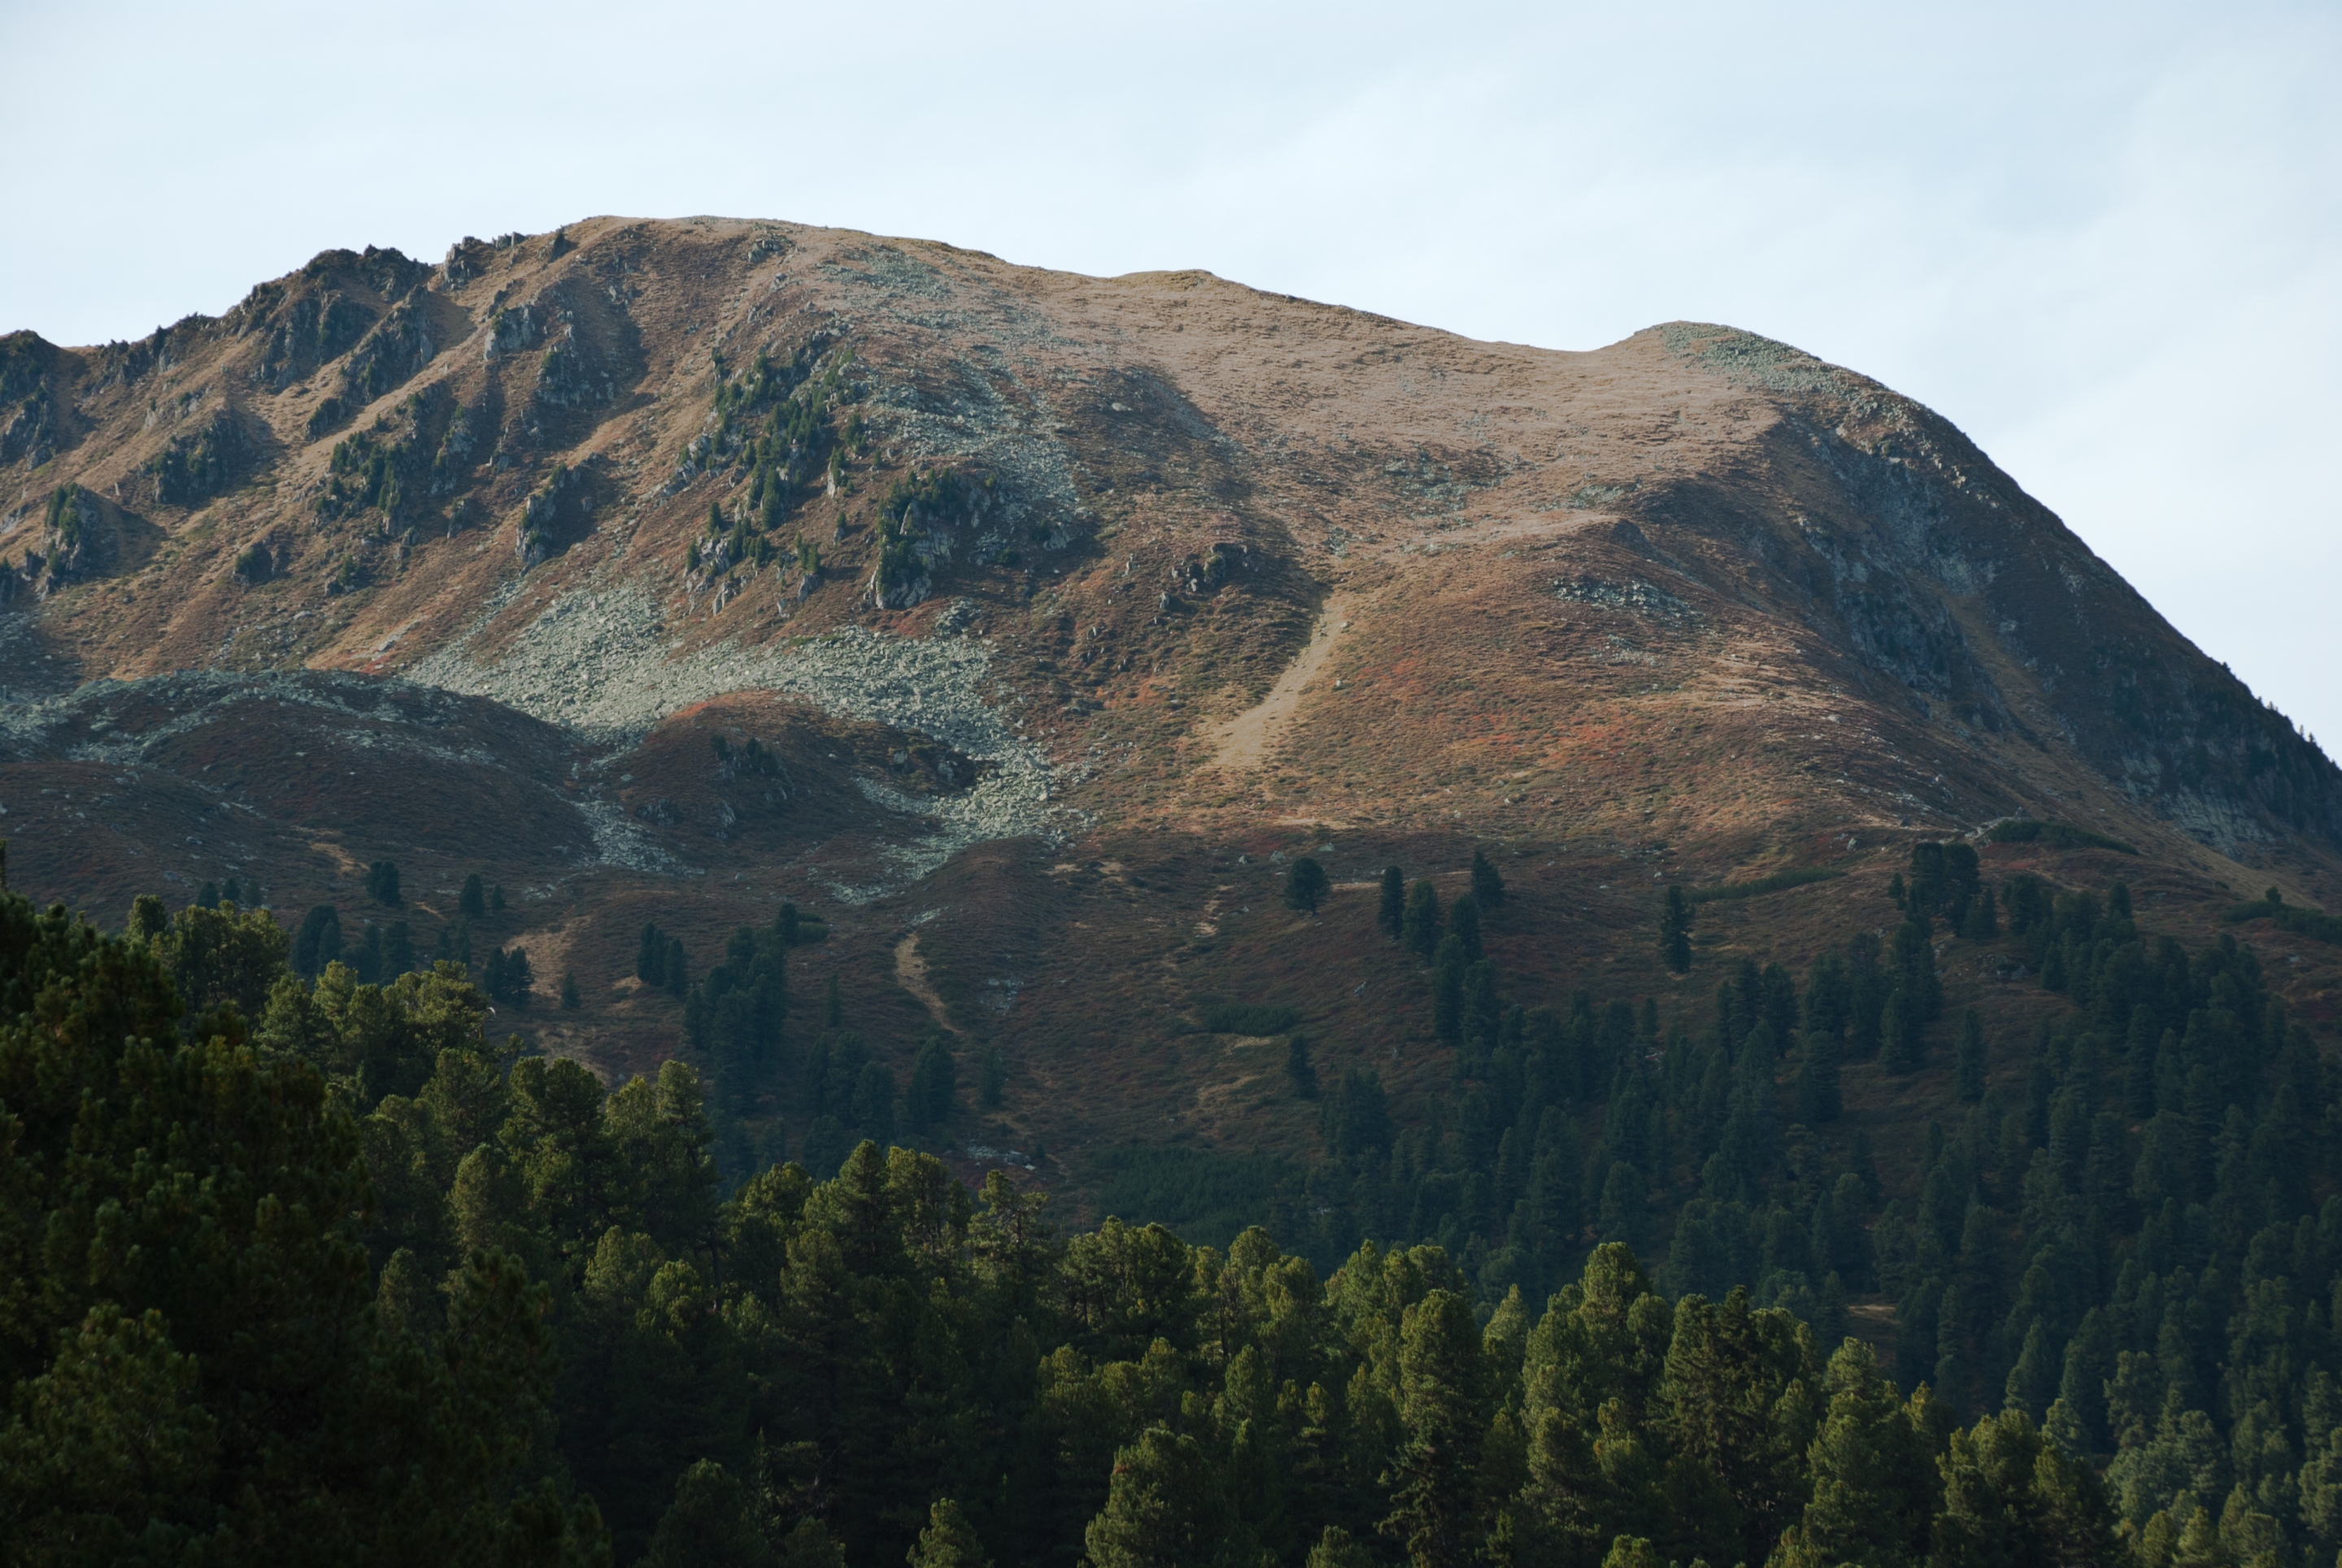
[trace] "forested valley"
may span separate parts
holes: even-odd
[[[1428,883],[1386,878],[1386,932],[1419,962],[1455,1092],[1437,1115],[1403,1126],[1368,1071],[1317,1085],[1306,1035],[1289,1040],[1291,1091],[1320,1101],[1322,1157],[1221,1201],[1260,1211],[1212,1246],[1108,1215],[1083,1227],[997,1171],[974,1193],[931,1151],[964,1072],[938,1038],[902,1091],[828,999],[791,999],[792,930],[743,928],[698,981],[647,931],[642,966],[688,990],[686,1052],[616,1089],[500,1030],[463,958],[357,970],[300,950],[268,911],[140,901],[121,932],[0,894],[0,1344],[10,1392],[0,1438],[0,1553],[21,1563],[1017,1563],[1669,1565],[2135,1563],[2141,1568],[2307,1568],[2342,1552],[2342,1199],[2334,1192],[2342,1072],[2265,987],[2251,944],[2230,930],[2195,950],[2139,933],[2125,888],[2061,889],[2023,873],[1986,887],[1972,849],[1919,844],[1881,940],[1857,936],[1809,966],[1729,965],[1705,1018],[1664,1018],[1647,999],[1580,994],[1564,1010],[1513,1006],[1479,937],[1505,905],[1493,869],[1444,909]],[[1957,1102],[1927,1123],[1917,1191],[1889,1194],[1864,1141],[1835,1131],[1847,1065],[1910,1073],[1948,1056]],[[2040,1020],[2032,1039],[1997,1042],[1940,995],[1938,950],[1987,940],[2021,955]],[[1692,907],[1671,898],[1654,928],[1667,962],[1690,967]]]

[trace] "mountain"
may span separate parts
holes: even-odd
[[[775,223],[599,219],[415,259],[344,250],[135,344],[0,347],[0,1279],[16,1280],[0,1513],[57,1559],[185,1538],[351,1552],[525,1561],[971,1561],[1601,1562],[2296,1563],[2342,1552],[2342,776],[1944,420],[1863,377],[1732,328],[1676,322],[1586,354],[1486,344],[1181,272],[1084,279],[937,245]]]
[[[135,893],[237,883],[294,920],[334,904],[345,944],[401,919],[426,958],[472,874],[509,903],[470,922],[474,945],[530,954],[540,1041],[614,1074],[645,1070],[683,1043],[684,1005],[635,974],[646,923],[705,970],[736,926],[769,924],[785,900],[827,929],[794,960],[800,1021],[834,973],[842,1012],[900,1076],[929,1030],[1010,1080],[992,1141],[1042,1145],[1079,1186],[1085,1154],[1137,1142],[1306,1154],[1315,1125],[1257,1045],[1199,1048],[1186,1031],[1227,1001],[1297,1009],[1327,1070],[1375,1064],[1409,1117],[1447,1090],[1419,978],[1377,947],[1370,882],[1391,862],[1452,891],[1476,846],[1514,890],[1489,947],[1521,1000],[1560,1003],[1574,984],[1698,1009],[1712,980],[1667,975],[1648,931],[1659,890],[1843,872],[1831,889],[1706,905],[1701,968],[1747,953],[1804,968],[1921,841],[1969,839],[2005,818],[2061,824],[2050,839],[1984,845],[1987,870],[2127,877],[2145,919],[2193,939],[2266,885],[2313,906],[2336,893],[2342,778],[2312,743],[2171,628],[2068,530],[1942,418],[1860,376],[1732,328],[1675,322],[1586,354],[1487,344],[1180,271],[1095,279],[1016,266],[953,246],[777,223],[595,219],[551,234],[462,241],[435,266],[385,250],[328,251],[215,318],[191,317],[137,342],[63,349],[21,331],[0,343],[5,718],[0,793],[17,886],[118,912]],[[2313,940],[2287,953],[2281,989],[2299,1017],[2333,1025],[2331,950]],[[1317,920],[1281,908],[1284,861],[1309,851],[1336,884]],[[404,873],[395,910],[361,890],[378,860]]]

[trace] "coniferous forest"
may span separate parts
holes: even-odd
[[[1263,1221],[1211,1247],[1113,1218],[1076,1230],[997,1171],[974,1193],[914,1141],[948,1120],[966,1065],[931,1040],[902,1093],[828,999],[791,1000],[791,929],[741,930],[696,982],[679,942],[646,930],[640,970],[686,997],[688,1057],[616,1089],[489,1026],[491,998],[460,957],[353,968],[235,902],[138,906],[121,932],[0,893],[0,1554],[30,1563],[1127,1564],[1977,1565],[2323,1568],[2342,1544],[2342,1223],[2334,1165],[2342,1074],[2266,990],[2249,941],[2142,938],[2123,887],[2062,890],[2025,874],[1986,887],[1972,849],[1917,846],[1885,939],[1857,938],[1796,973],[1749,963],[1721,974],[1706,1019],[1663,1019],[1646,1000],[1578,995],[1566,1010],[1512,1006],[1481,939],[1506,902],[1493,867],[1451,905],[1394,869],[1383,882],[1387,935],[1418,958],[1456,1084],[1448,1112],[1402,1129],[1369,1072],[1318,1082],[1306,1035],[1289,1040],[1291,1091],[1320,1102],[1323,1157],[1235,1198]],[[1927,1124],[1919,1190],[1889,1199],[1862,1141],[1835,1136],[1843,1064],[1875,1060],[1895,1073],[1950,1062],[1959,1113]],[[1991,1043],[1976,1015],[1946,1016],[1937,949],[1987,940],[2017,955],[2042,1002],[2034,1039]],[[779,1082],[798,1118],[800,1162],[771,1161],[753,1109]],[[1677,896],[1654,913],[1661,956],[1689,965],[1696,905]],[[499,950],[496,986],[525,998],[530,979]]]

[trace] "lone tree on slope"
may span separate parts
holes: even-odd
[[[1314,858],[1305,855],[1296,859],[1289,869],[1284,894],[1285,901],[1288,907],[1316,914],[1329,888],[1329,879],[1322,867]]]

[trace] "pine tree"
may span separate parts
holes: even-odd
[[[925,1040],[914,1061],[907,1101],[915,1124],[926,1131],[940,1127],[949,1119],[956,1087],[956,1070],[952,1055],[941,1036],[930,1033]]]
[[[1482,941],[1478,905],[1471,894],[1466,893],[1458,896],[1448,911],[1447,934],[1462,942],[1466,963],[1478,963],[1485,956]]]
[[[688,962],[680,939],[670,938],[667,943],[663,973],[664,986],[669,994],[680,1000],[686,994],[689,985]]]
[[[1659,948],[1663,961],[1672,972],[1680,974],[1688,972],[1691,962],[1690,935],[1694,921],[1692,907],[1681,885],[1667,888],[1659,914]]]
[[[987,1050],[981,1060],[979,1070],[979,1104],[986,1110],[998,1110],[1002,1103],[1006,1076],[1006,1060],[997,1050]]]
[[[1987,1055],[1980,1015],[1976,1009],[1970,1008],[1964,1014],[1956,1066],[1957,1097],[1962,1103],[1971,1105],[1981,1104],[1986,1091]]]
[[[844,1023],[841,989],[838,976],[834,970],[828,978],[825,1000],[824,1028],[833,1030],[842,1028]]]
[[[385,859],[371,863],[365,880],[365,892],[375,901],[385,906],[395,906],[403,902],[399,869],[395,863]]]
[[[1310,1551],[1303,1568],[1375,1568],[1375,1559],[1366,1547],[1339,1525],[1327,1525]]]
[[[1809,1030],[1801,1036],[1803,1058],[1798,1077],[1798,1100],[1801,1118],[1810,1126],[1819,1126],[1837,1120],[1842,1112],[1838,1041],[1835,1035],[1825,1030]]]
[[[488,908],[491,912],[502,912],[507,908],[505,891],[500,882],[491,887],[488,897]]]
[[[485,893],[483,879],[477,872],[467,875],[461,886],[459,896],[459,911],[463,916],[473,919],[484,918],[486,913]]]
[[[896,1082],[890,1070],[876,1061],[865,1063],[853,1090],[851,1113],[859,1134],[882,1149],[891,1146],[896,1133]]]
[[[1233,1524],[1223,1487],[1211,1459],[1194,1437],[1154,1425],[1116,1453],[1106,1505],[1089,1523],[1084,1537],[1092,1568],[1230,1568],[1242,1559],[1233,1550]]]
[[[573,970],[565,970],[560,990],[560,1005],[564,1010],[574,1010],[582,1007],[582,995],[575,980]]]
[[[1316,914],[1331,884],[1323,868],[1313,857],[1305,855],[1296,858],[1289,868],[1284,891],[1284,900],[1287,907]]]
[[[637,980],[646,986],[663,987],[665,983],[666,943],[663,934],[655,923],[646,923],[641,933],[635,970]]]
[[[168,929],[169,918],[163,901],[150,893],[135,897],[125,933],[137,940],[149,941],[160,936]]]
[[[1493,911],[1505,902],[1506,886],[1500,875],[1480,849],[1475,848],[1469,871],[1471,894],[1482,911]]]
[[[783,1541],[778,1556],[778,1568],[846,1568],[844,1553],[817,1520],[809,1516],[800,1520]]]
[[[1890,1071],[1906,1074],[1918,1070],[1925,1062],[1924,1030],[1919,1020],[1919,1005],[1907,990],[1898,986],[1890,995],[1883,1016],[1882,1062]]]
[[[1970,940],[1979,942],[1994,940],[1999,932],[1997,901],[1993,890],[1987,886],[1980,889],[1977,897],[1970,904],[1967,918],[1960,934]]]
[[[644,1568],[764,1568],[774,1562],[772,1551],[748,1516],[742,1483],[716,1461],[703,1459],[684,1471],[676,1482],[674,1501],[662,1518],[641,1563]]]
[[[989,1568],[989,1559],[956,1501],[946,1497],[931,1504],[927,1523],[906,1558],[910,1568]]]
[[[333,905],[314,906],[305,916],[292,942],[291,961],[296,973],[312,977],[321,974],[328,964],[340,960],[342,941],[338,913]]]
[[[1828,1403],[1809,1453],[1814,1481],[1799,1523],[1804,1545],[1816,1563],[1916,1563],[1924,1557],[1935,1501],[1936,1475],[1927,1434],[1865,1344],[1848,1340],[1831,1355],[1822,1389]]]
[[[1434,1032],[1442,1042],[1452,1048],[1462,1044],[1464,1016],[1464,979],[1470,963],[1462,937],[1452,930],[1441,939],[1433,966],[1432,987],[1432,1010]]]
[[[406,920],[394,920],[385,929],[383,952],[383,970],[387,983],[416,969],[416,960],[411,928]]]
[[[1428,879],[1418,879],[1410,889],[1405,915],[1403,935],[1406,945],[1426,961],[1432,960],[1441,938],[1442,916],[1437,892]]]
[[[1311,1058],[1309,1040],[1305,1033],[1296,1032],[1289,1038],[1286,1063],[1286,1073],[1291,1090],[1296,1098],[1312,1101],[1317,1099],[1319,1091],[1316,1071]]]
[[[1405,1440],[1392,1468],[1391,1511],[1380,1526],[1384,1533],[1404,1543],[1418,1568],[1460,1568],[1475,1557],[1478,1468],[1486,1418],[1480,1408],[1482,1375],[1481,1339],[1467,1300],[1456,1292],[1438,1290],[1406,1310],[1400,1333],[1398,1414]]]
[[[1403,934],[1406,911],[1406,890],[1401,869],[1394,865],[1386,868],[1381,877],[1377,925],[1393,940],[1398,940]]]

